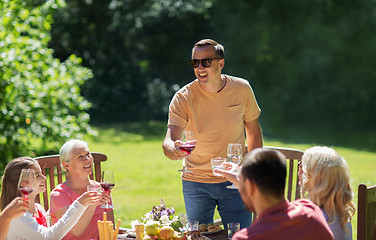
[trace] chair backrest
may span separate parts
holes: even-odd
[[[299,182],[298,175],[298,162],[301,161],[304,152],[300,150],[288,148],[287,148],[264,146],[264,148],[277,150],[279,151],[286,156],[287,180],[286,178],[286,182],[287,190],[286,198],[290,201],[292,201],[300,198],[300,187],[298,183]]]
[[[49,155],[37,157],[34,159],[38,161],[41,168],[42,172],[47,178],[46,182],[50,189],[43,193],[43,203],[45,210],[49,209],[49,193],[59,184],[63,182],[63,175],[65,181],[65,174],[63,174],[58,154],[54,155]],[[91,154],[93,158],[94,162],[94,172],[90,175],[90,179],[100,182],[101,178],[101,162],[106,161],[108,157],[102,153],[92,152]],[[37,196],[36,200],[40,203],[40,196]],[[57,184],[55,183],[57,179]]]
[[[357,225],[357,240],[368,240],[372,239],[372,235],[374,231],[376,218],[376,185],[374,186],[368,187],[364,184],[360,184],[358,187],[358,207],[357,212],[358,210]]]

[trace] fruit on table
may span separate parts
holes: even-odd
[[[150,221],[152,222],[148,222],[145,227],[145,231],[147,235],[149,235],[158,236],[160,232],[159,226],[159,222],[155,221]]]
[[[173,228],[170,226],[164,226],[160,229],[159,236],[160,238],[164,240],[167,240],[174,239],[174,232],[175,232]]]

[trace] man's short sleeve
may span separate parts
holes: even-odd
[[[246,94],[247,97],[246,98],[245,104],[246,108],[244,116],[244,120],[245,122],[249,122],[254,120],[258,118],[260,116],[261,110],[259,107],[254,94],[253,90],[247,81],[248,89],[248,90]]]
[[[168,126],[172,125],[177,126],[183,128],[187,125],[188,119],[188,113],[187,100],[185,94],[180,91],[176,93],[175,94],[169,106],[169,115]]]

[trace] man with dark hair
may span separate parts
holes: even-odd
[[[228,167],[231,166],[231,170],[216,170],[238,185],[240,194],[247,209],[257,214],[258,218],[254,221],[250,227],[241,229],[233,236],[232,240],[259,239],[273,239],[288,240],[292,239],[317,240],[327,240],[334,239],[333,235],[319,207],[318,207],[309,200],[301,199],[291,202],[285,199],[284,195],[285,189],[286,167],[285,156],[280,151],[259,148],[252,151],[245,158],[241,167],[227,162]]]
[[[247,139],[247,145],[249,150],[262,146],[262,135],[258,120],[261,111],[258,105],[251,87],[247,80],[221,73],[225,63],[223,46],[212,39],[202,39],[194,45],[192,51],[191,66],[197,79],[186,85],[175,94],[169,106],[169,116],[167,133],[163,143],[163,149],[166,156],[173,160],[179,160],[186,157],[182,171],[182,180],[183,192],[186,210],[189,219],[205,223],[213,222],[214,211],[217,205],[224,227],[229,222],[239,222],[243,228],[251,223],[251,214],[245,207],[237,190],[226,188],[232,184],[223,177],[213,176],[210,159],[217,157],[226,157],[229,143],[240,143],[245,150],[245,134]],[[181,137],[183,131],[193,131],[195,136],[195,149],[188,156],[178,147],[182,144]]]

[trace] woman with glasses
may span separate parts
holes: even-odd
[[[35,188],[28,196],[27,207],[27,211],[24,215],[19,214],[26,209],[20,206],[20,211],[17,213],[18,217],[11,220],[6,238],[7,240],[18,239],[28,239],[32,240],[45,239],[60,239],[65,236],[80,218],[88,206],[93,205],[100,204],[101,194],[94,192],[86,192],[80,196],[77,200],[70,205],[68,210],[61,219],[57,223],[50,227],[49,224],[47,214],[43,207],[39,204],[35,202],[35,197],[40,193],[46,191],[46,185],[45,178],[37,161],[29,157],[21,157],[13,160],[7,164],[2,179],[2,189],[0,203],[2,211],[5,211],[14,204],[15,197],[21,206],[23,202],[19,202],[19,198],[24,196],[18,188],[18,182],[22,169],[31,169],[35,171],[36,178],[35,183]],[[0,236],[5,233],[2,230]]]
[[[348,168],[346,161],[332,148],[316,146],[309,149],[304,152],[299,170],[299,175],[302,195],[309,199],[320,207],[333,233],[336,240],[347,240],[352,239],[352,232],[351,219],[355,212],[355,205],[352,201],[353,193],[351,189]]]

